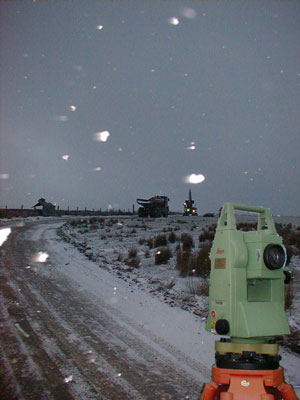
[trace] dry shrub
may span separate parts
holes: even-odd
[[[294,295],[294,288],[293,283],[290,283],[285,285],[285,309],[286,311],[290,309],[291,309],[293,303]]]
[[[200,280],[192,279],[188,279],[187,283],[188,293],[189,293],[193,295],[204,296],[208,296],[209,292],[208,280]]]
[[[206,243],[208,244],[204,244],[202,248],[198,251],[196,259],[196,267],[195,265],[196,274],[204,278],[208,278],[210,271],[211,262],[209,257],[212,245],[212,243]]]
[[[199,241],[202,242],[209,241],[213,241],[214,239],[215,233],[215,229],[217,229],[213,226],[211,227],[210,227],[206,230],[207,229],[203,229],[199,236]]]
[[[181,276],[188,276],[192,275],[196,276],[200,276],[206,279],[209,275],[210,271],[210,260],[209,256],[212,244],[207,242],[198,252],[193,252],[189,249],[184,249],[178,248],[176,255],[176,266],[179,270]]]
[[[242,223],[238,223],[237,225],[237,229],[243,231],[253,231],[257,230],[257,223],[250,223],[244,222]]]
[[[167,264],[169,260],[172,256],[172,251],[167,247],[162,247],[164,248],[159,248],[155,255],[155,264],[158,265],[163,264]]]
[[[293,248],[289,245],[285,245],[286,251],[287,260],[286,261],[286,265],[288,266],[293,255],[296,254],[296,253]]]
[[[147,240],[147,245],[148,245],[150,249],[152,249],[154,245],[154,241],[152,237]]]
[[[125,263],[129,266],[136,268],[139,268],[141,259],[137,256],[137,249],[135,248],[131,248],[128,252],[128,257],[125,261]]]
[[[184,250],[187,250],[192,248],[193,246],[194,248],[194,243],[193,239],[191,235],[185,232],[181,234],[181,240],[183,247]]]
[[[97,230],[98,228],[98,227],[97,223],[91,223],[89,229],[92,230]]]
[[[176,253],[176,266],[180,273],[181,274],[179,275],[184,277],[189,275],[190,273],[191,268],[190,267],[190,249],[186,250],[183,250],[180,245]]]
[[[163,235],[159,235],[155,238],[154,242],[154,246],[155,248],[160,247],[167,246],[167,238],[165,234],[161,234]]]
[[[139,268],[140,264],[140,258],[138,257],[134,257],[136,258],[130,258],[126,260],[126,264],[129,266],[136,268]]]
[[[286,264],[288,265],[293,255],[300,255],[300,234],[299,227],[293,228],[291,224],[286,225],[275,223],[276,228],[277,232],[283,239],[284,244],[286,248],[287,254],[287,262]]]
[[[131,248],[128,252],[128,258],[136,258],[137,256],[137,249],[135,248]]]
[[[293,228],[291,224],[284,225],[276,223],[275,225],[276,227],[277,233],[282,237],[283,237],[285,244],[286,244],[297,247],[299,250],[300,248],[300,234],[299,227],[295,228]]]
[[[168,237],[169,242],[171,243],[175,243],[177,239],[177,238],[176,234],[172,231],[172,233],[171,231]]]

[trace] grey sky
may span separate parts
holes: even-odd
[[[109,204],[122,209],[131,208],[137,197],[147,198],[157,194],[169,195],[171,209],[180,211],[191,187],[199,213],[218,210],[225,200],[269,207],[272,212],[288,215],[299,215],[300,145],[300,3],[296,1],[143,1],[23,1],[1,1],[1,115],[0,206],[17,207],[31,207],[41,196],[63,207],[107,208]],[[197,185],[184,183],[184,177],[192,173],[205,175],[205,181]],[[103,131],[111,133],[106,142],[94,141],[94,134]]]

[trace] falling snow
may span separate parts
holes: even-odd
[[[197,184],[201,183],[205,180],[205,176],[201,174],[197,174],[193,173],[184,178],[185,183]]]
[[[56,121],[63,122],[67,122],[69,118],[67,117],[69,116],[63,115],[58,115],[60,116],[56,116],[55,119]]]
[[[185,17],[189,19],[194,19],[196,17],[197,13],[193,8],[186,7],[182,9],[181,14]]]
[[[1,174],[0,173],[0,178],[1,180],[5,180],[9,179],[9,174],[5,173]]]
[[[100,132],[94,133],[93,137],[95,141],[102,142],[106,142],[110,135],[111,134],[107,131],[104,131]]]
[[[73,376],[71,375],[67,377],[64,379],[65,384],[66,383],[69,383],[73,381]]]
[[[169,18],[169,21],[168,19],[169,24],[174,25],[174,26],[179,25],[179,19],[175,17],[171,17],[173,18]]]
[[[33,258],[34,262],[41,263],[42,263],[46,262],[49,256],[46,252],[38,252]]]

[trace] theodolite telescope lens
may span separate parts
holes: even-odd
[[[271,270],[274,270],[282,268],[285,264],[286,260],[286,254],[283,247],[277,244],[270,244],[265,248],[264,253],[264,262],[267,267]]]

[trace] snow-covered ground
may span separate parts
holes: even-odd
[[[187,233],[193,238],[194,246],[193,251],[197,251],[204,243],[199,241],[199,236],[204,229],[208,231],[212,226],[217,224],[217,219],[213,218],[172,216],[167,219],[111,218],[77,219],[64,225],[59,231],[62,238],[73,245],[90,259],[97,263],[101,267],[117,275],[123,279],[131,282],[158,297],[172,306],[178,306],[204,318],[207,313],[208,297],[196,295],[197,290],[204,282],[202,278],[195,276],[182,278],[176,268],[176,249],[180,243],[181,233]],[[288,312],[289,324],[300,331],[300,319],[297,312],[300,303],[299,292],[296,288],[299,284],[299,276],[300,262],[299,257],[293,257],[288,268],[292,273],[294,278],[294,305]],[[163,246],[155,247],[155,238],[160,235],[165,235],[167,240],[167,247],[171,249],[172,255],[167,264],[155,265],[155,256]],[[276,220],[283,224],[292,223],[295,227],[300,226],[300,219],[289,217],[281,218],[277,217]],[[138,267],[130,266],[130,251],[137,256],[133,257],[133,261],[137,259]],[[248,216],[237,220],[242,221],[256,221],[255,217]],[[172,244],[168,239],[171,232],[175,233],[176,241]]]
[[[82,219],[65,224],[59,231],[60,236],[75,247],[84,255],[93,262],[93,274],[95,281],[93,285],[97,286],[98,269],[108,271],[110,275],[118,278],[114,286],[104,288],[108,291],[107,297],[111,302],[138,319],[142,325],[156,332],[166,340],[181,348],[185,353],[207,365],[212,365],[214,357],[214,341],[219,338],[205,331],[205,319],[207,312],[208,297],[193,294],[204,281],[198,277],[180,277],[179,272],[176,268],[176,247],[180,241],[181,234],[185,232],[192,236],[196,250],[200,247],[199,236],[203,229],[209,230],[211,226],[217,223],[217,218],[172,216],[166,219],[157,219],[121,218],[117,217],[101,219]],[[171,249],[173,255],[167,264],[155,265],[155,255],[160,248],[149,248],[148,240],[163,234],[168,238],[170,232],[174,232],[178,240],[174,243],[168,242],[167,246]],[[300,356],[292,354],[289,350],[281,348],[282,364],[285,368],[287,378],[295,384],[300,385],[300,376],[298,371],[300,363]],[[299,307],[300,303],[299,294],[297,290],[293,307],[287,314],[291,325],[300,329]],[[172,343],[173,337],[172,333],[174,328],[170,320],[178,321],[182,318],[180,341]],[[299,258],[293,257],[290,267],[299,286],[299,273],[300,263]],[[131,250],[134,249],[140,262],[138,268],[126,264]],[[300,225],[299,218],[277,217],[276,221],[283,224],[292,223],[295,227]],[[143,298],[143,293],[150,294],[160,300],[153,311],[151,304],[150,297],[146,295],[147,301]],[[248,215],[237,219],[242,222],[249,219]],[[124,297],[120,292],[121,287],[126,291],[125,302]],[[144,306],[140,309],[136,309],[139,304]],[[75,273],[82,274],[82,270]],[[134,300],[128,304],[129,299]]]
[[[118,324],[123,324],[149,346],[156,349],[161,357],[172,355],[174,363],[184,359],[183,367],[189,375],[202,382],[210,381],[211,366],[214,362],[214,342],[219,338],[205,331],[205,319],[207,311],[207,297],[191,293],[203,282],[197,277],[184,278],[179,276],[179,272],[176,268],[176,248],[182,233],[189,233],[193,238],[196,251],[199,246],[199,236],[203,228],[207,229],[218,221],[212,218],[172,216],[166,219],[140,219],[136,217],[122,217],[87,219],[70,219],[66,222],[48,219],[47,223],[38,225],[35,230],[31,230],[28,239],[44,242],[45,246],[40,251],[47,251],[48,257],[44,263],[33,258],[30,268],[40,273],[53,277],[66,276],[78,291],[83,293],[94,303],[105,302],[107,309],[117,319],[119,314]],[[296,389],[300,386],[300,356],[282,347],[280,352],[287,382],[293,384]],[[175,233],[178,240],[173,243],[167,242],[173,254],[167,264],[155,265],[155,255],[160,249],[149,248],[148,240],[164,233],[168,239],[170,232]],[[296,311],[300,304],[299,298],[297,293],[295,304],[288,316],[292,326],[299,326],[299,316]],[[138,268],[128,264],[129,254],[133,248],[139,261]],[[293,259],[292,268],[296,276],[299,276],[299,259]],[[299,218],[291,221],[299,226]],[[112,338],[112,346],[116,345]],[[131,353],[131,357],[137,357]],[[282,222],[292,222],[288,220]]]

